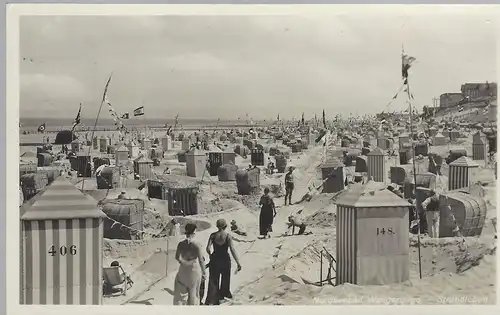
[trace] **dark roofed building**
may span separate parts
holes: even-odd
[[[464,99],[464,95],[461,93],[445,93],[440,96],[440,108],[448,108],[453,107],[457,105]]]
[[[497,83],[492,83],[486,82],[484,83],[467,83],[462,85],[461,89],[462,93],[465,97],[469,97],[470,100],[474,100],[475,98],[484,97],[496,97],[497,93]]]

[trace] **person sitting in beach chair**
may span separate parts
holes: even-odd
[[[296,202],[296,204],[299,204],[305,201],[310,202],[313,198],[314,197],[320,194],[319,189],[322,185],[318,188],[314,187],[314,185],[308,187],[309,192],[306,193],[299,202]]]
[[[121,292],[122,295],[126,295],[126,290],[134,284],[134,283],[131,279],[125,272],[123,268],[120,265],[118,261],[113,261],[109,267],[103,267],[103,295],[111,295],[117,292]],[[124,286],[120,288],[114,288],[120,285]]]
[[[273,162],[272,162],[270,158],[268,158],[267,173],[269,174],[273,174],[274,172],[275,166]]]

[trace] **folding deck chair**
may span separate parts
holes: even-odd
[[[323,249],[320,253],[321,257],[320,276],[320,281],[316,283],[317,285],[322,286],[326,282],[327,282],[331,285],[335,285],[332,280],[333,280],[337,277],[333,276],[332,275],[332,271],[336,272],[335,266],[336,262],[335,258],[328,251],[324,246]],[[323,266],[323,257],[327,258],[328,264],[328,271],[325,279],[323,279],[323,274],[322,270]]]
[[[125,272],[121,266],[114,266],[110,267],[103,267],[103,296],[113,296],[116,292],[120,292],[120,295],[126,295],[127,290],[129,285],[132,286],[132,282]]]

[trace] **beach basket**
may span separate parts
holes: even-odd
[[[224,164],[218,168],[217,174],[218,176],[218,180],[221,182],[232,181],[236,181],[236,173],[238,170],[238,166],[237,166],[233,164]]]
[[[487,209],[487,205],[484,199],[478,196],[471,195],[465,192],[459,190],[455,191],[450,191],[440,195],[440,220],[439,237],[451,237],[455,236],[453,231],[457,225],[463,237],[469,237],[481,235],[485,222]],[[449,212],[451,207],[451,214]],[[447,207],[449,204],[450,208]]]

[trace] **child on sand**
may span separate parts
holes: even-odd
[[[303,235],[307,226],[306,225],[303,221],[298,215],[293,215],[293,214],[289,216],[288,219],[287,226],[288,224],[288,229],[286,233],[288,236],[288,232],[292,227],[292,235],[294,235],[294,228],[296,227],[300,228],[299,229],[298,235]]]
[[[231,231],[236,234],[242,236],[247,236],[247,233],[243,231],[241,231],[237,224],[235,220],[233,220],[229,223],[231,223]]]

